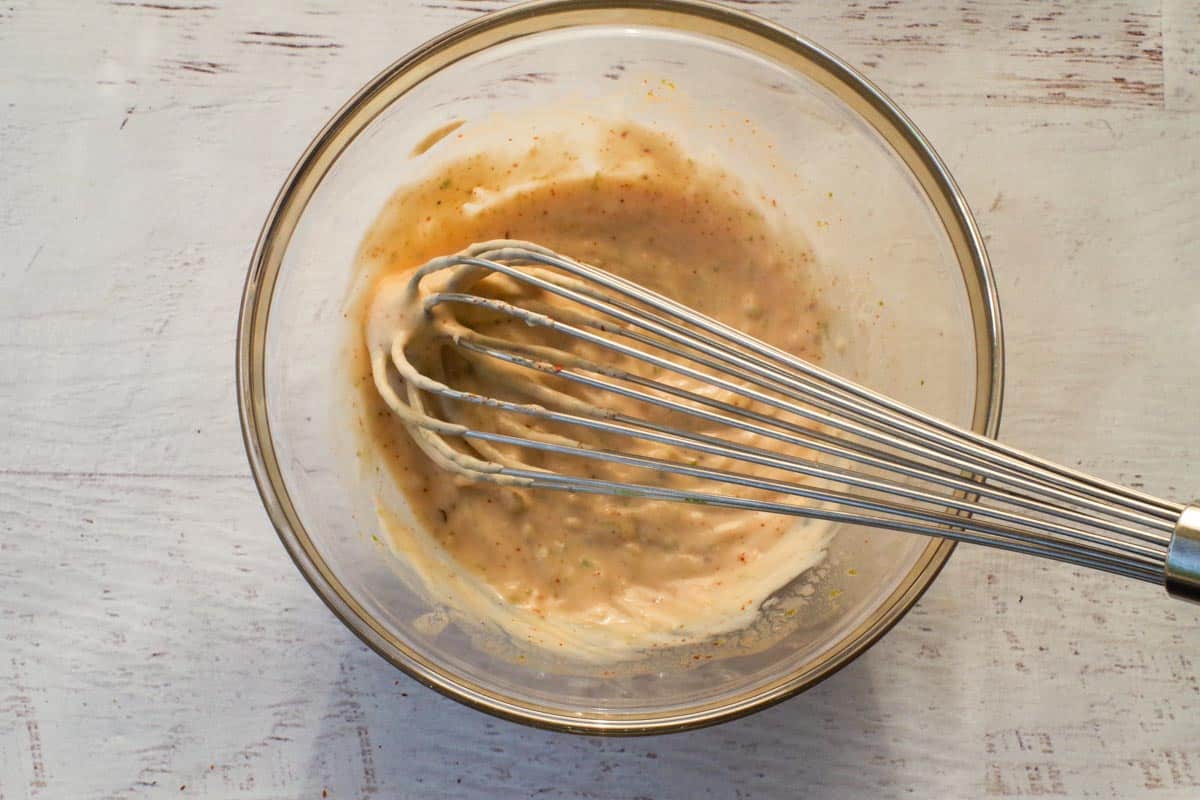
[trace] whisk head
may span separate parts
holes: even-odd
[[[1162,581],[1166,543],[1182,507],[1057,467],[914,410],[611,273],[529,243],[493,240],[427,263],[382,304],[381,325],[368,336],[375,387],[427,455],[445,469],[471,480],[766,511],[952,538],[1026,552],[1146,580]]]

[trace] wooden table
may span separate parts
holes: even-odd
[[[504,4],[498,0],[239,3],[220,0],[116,0],[100,3],[0,2],[0,404],[0,798],[626,798],[630,797],[1200,797],[1198,613],[1151,588],[964,546],[917,608],[865,657],[816,689],[753,718],[699,732],[633,741],[555,736],[494,720],[421,688],[367,650],[327,612],[286,557],[264,515],[246,468],[233,404],[233,334],[239,292],[257,230],[295,157],[336,107],[377,70],[436,32]],[[1009,376],[1003,435],[1010,442],[1152,492],[1187,500],[1200,493],[1200,8],[1193,0],[1020,3],[922,0],[834,3],[743,1],[856,63],[907,109],[940,150],[971,201],[990,244],[1007,324]]]

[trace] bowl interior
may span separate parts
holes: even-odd
[[[982,430],[994,416],[995,323],[983,253],[943,188],[931,193],[929,154],[863,98],[865,90],[820,51],[739,14],[683,4],[593,8],[557,3],[507,12],[452,35],[390,69],[341,112],[288,183],[256,256],[244,312],[240,365],[248,445],[268,508],[302,571],[344,620],[391,661],[460,699],[527,721],[579,729],[648,730],[713,721],[760,705],[823,677],[863,649],[910,605],[950,551],[947,543],[847,526],[837,531],[824,566],[783,592],[800,614],[765,614],[760,629],[739,638],[719,658],[695,660],[687,647],[606,664],[569,661],[445,619],[445,610],[387,546],[357,456],[344,369],[348,343],[344,315],[357,247],[389,194],[427,171],[439,148],[412,155],[429,133],[448,123],[487,124],[488,117],[574,108],[631,120],[672,133],[694,157],[718,161],[775,197],[818,254],[817,280],[834,311],[825,363],[840,373],[952,421]]]

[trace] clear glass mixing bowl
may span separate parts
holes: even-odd
[[[871,84],[831,54],[781,27],[719,6],[672,0],[553,0],[520,5],[474,20],[426,44],[378,75],[340,110],[298,161],[266,222],[248,274],[239,324],[237,377],[244,438],[254,475],[270,517],[299,569],[338,617],[382,656],[420,681],[479,709],[528,723],[576,731],[638,734],[683,729],[746,714],[809,687],[852,660],[900,618],[931,582],[952,551],[950,542],[855,528],[837,531],[824,568],[804,578],[802,613],[768,620],[776,636],[756,637],[757,646],[730,646],[719,659],[697,659],[687,648],[600,666],[559,659],[510,643],[488,642],[461,626],[420,624],[439,610],[380,540],[379,524],[358,496],[353,465],[342,457],[351,421],[337,412],[344,328],[343,303],[360,239],[391,192],[414,177],[419,160],[412,155],[433,130],[456,121],[580,106],[675,130],[689,148],[734,163],[747,180],[777,198],[812,242],[837,306],[828,365],[884,392],[992,436],[997,430],[1003,379],[999,311],[983,244],[965,202],[933,150],[903,114]]]

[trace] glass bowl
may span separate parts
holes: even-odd
[[[990,436],[997,432],[1002,388],[1002,342],[997,299],[983,243],[965,202],[937,155],[908,119],[870,83],[830,53],[777,25],[711,4],[673,0],[552,0],[513,6],[451,30],[396,62],[357,93],[316,137],[287,180],[263,228],[245,286],[238,333],[237,383],[242,426],[250,463],[268,514],[301,572],[338,617],[384,658],[428,686],[482,710],[529,724],[592,733],[651,733],[689,728],[744,715],[809,687],[851,661],[900,619],[934,578],[954,548],[950,542],[850,527],[836,530],[824,565],[782,591],[798,614],[762,613],[769,636],[733,637],[717,659],[684,647],[632,657],[614,665],[578,662],[482,636],[467,625],[429,623],[444,611],[382,541],[386,535],[360,495],[353,459],[344,458],[353,421],[344,411],[345,303],[358,245],[390,193],[415,177],[432,133],[459,122],[579,106],[670,129],[694,150],[731,162],[747,181],[776,197],[813,245],[837,311],[827,365],[886,393]]]

